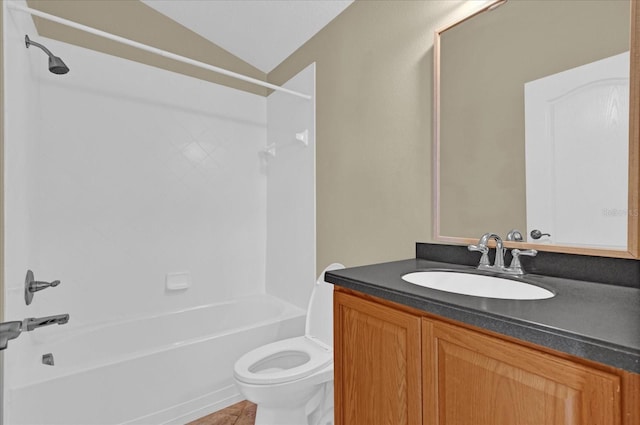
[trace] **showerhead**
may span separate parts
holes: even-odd
[[[62,59],[56,56],[52,56],[50,57],[49,58],[49,71],[55,74],[65,74],[69,72],[69,68],[66,65],[62,60]]]
[[[27,34],[25,37],[25,44],[28,49],[31,44],[38,47],[44,51],[49,57],[49,71],[55,74],[65,74],[70,71],[66,64],[62,60],[62,59],[52,54],[47,48],[40,44],[36,42],[31,41]]]

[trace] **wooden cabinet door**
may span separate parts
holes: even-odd
[[[335,425],[418,425],[422,423],[421,409],[422,405],[421,378],[421,346],[420,317],[366,300],[335,291],[334,297],[335,400]]]
[[[423,319],[424,366],[423,371],[424,410],[425,425],[616,425],[621,422],[620,380],[618,376],[593,369],[518,345],[458,327],[434,321]]]

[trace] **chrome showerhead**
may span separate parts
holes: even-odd
[[[54,55],[45,47],[37,42],[31,41],[27,34],[25,36],[25,44],[27,48],[31,45],[38,47],[44,51],[49,57],[49,71],[55,74],[65,74],[70,71],[66,64],[62,60],[62,59]]]

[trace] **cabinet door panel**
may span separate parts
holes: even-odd
[[[335,334],[335,371],[336,425],[417,425],[421,423],[421,347],[420,318],[415,316],[344,294],[335,292],[334,296]]]
[[[425,423],[443,425],[541,425],[616,425],[620,423],[620,381],[619,377],[573,363],[511,343],[457,327],[437,322],[432,323],[425,319],[423,326],[425,369],[424,388],[425,396],[430,402],[425,401]]]

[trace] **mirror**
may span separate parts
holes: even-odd
[[[436,32],[434,51],[435,58],[434,231],[435,240],[465,244],[476,242],[483,233],[494,232],[505,238],[510,230],[517,229],[523,236],[523,242],[511,242],[506,245],[550,251],[615,257],[638,258],[638,115],[640,110],[638,49],[639,13],[635,1],[586,0],[557,0],[552,2],[512,0],[496,1]]]

